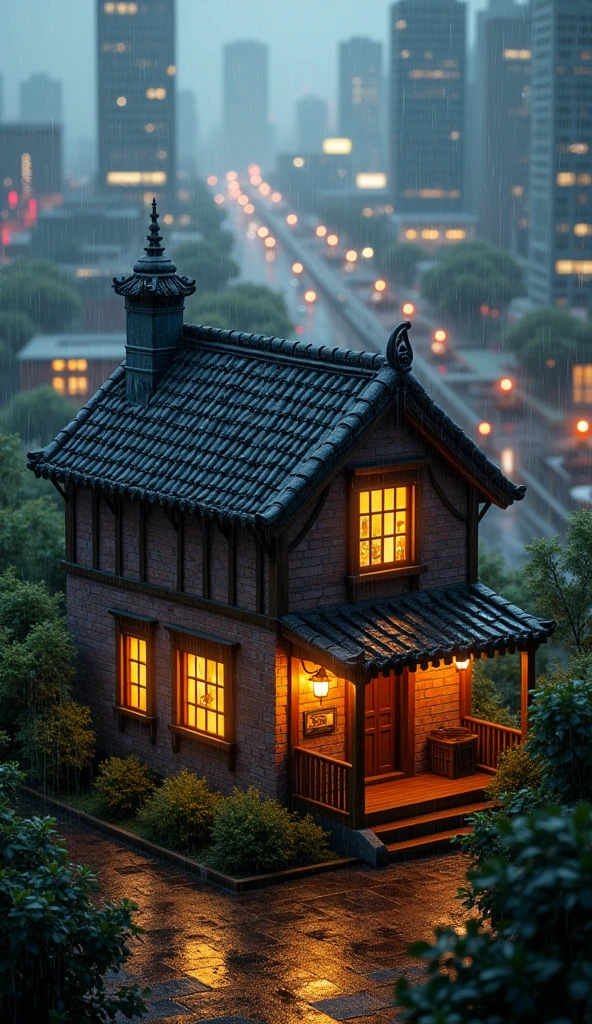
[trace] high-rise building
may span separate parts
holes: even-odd
[[[224,152],[227,165],[241,171],[252,162],[264,166],[269,159],[270,138],[268,112],[268,45],[247,39],[225,45],[223,56],[223,118]]]
[[[185,89],[178,92],[177,101],[177,146],[179,171],[191,177],[195,176],[197,172],[198,154],[198,118],[195,94],[190,90]]]
[[[373,172],[384,170],[383,155],[383,140],[381,130],[382,44],[365,37],[353,37],[339,45],[338,135],[352,140],[352,164],[355,170]]]
[[[531,71],[530,4],[518,4],[513,0],[490,0],[488,9],[478,14],[474,72],[471,152],[474,208],[478,212],[480,234],[494,245],[510,249],[526,257],[528,244],[528,199]]]
[[[0,123],[2,123],[4,119],[4,79],[2,74],[0,72]]]
[[[538,305],[557,305],[589,310],[592,304],[592,10],[589,0],[532,0],[532,72],[528,291],[531,301]]]
[[[457,0],[399,0],[391,6],[390,188],[396,212],[433,213],[445,214],[463,210],[463,143],[466,48],[466,4]]]
[[[63,121],[62,102],[62,85],[60,81],[52,79],[46,73],[34,73],[26,80],[20,83],[19,97],[20,105],[20,121],[24,123],[61,125]]]
[[[297,146],[300,152],[309,154],[322,152],[322,143],[328,132],[328,105],[326,101],[318,97],[307,95],[298,100],[296,106],[296,120]]]
[[[112,196],[119,195],[126,200],[142,198],[148,204],[155,195],[166,216],[172,216],[175,197],[175,0],[146,0],[122,3],[97,0],[99,162],[99,180],[101,191]]]

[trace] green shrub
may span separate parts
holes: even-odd
[[[99,768],[98,776],[93,785],[100,802],[101,813],[108,819],[123,819],[135,816],[154,792],[155,786],[154,778],[148,767],[141,763],[134,754],[125,758],[111,757],[102,762]]]
[[[530,714],[530,730],[527,742],[527,748],[531,756],[540,758],[544,765],[545,782],[561,801],[570,804],[583,799],[592,800],[592,679],[574,680],[559,672],[555,677],[547,678],[535,691]]]
[[[91,727],[90,708],[68,699],[47,709],[45,713],[36,717],[23,717],[16,739],[29,768],[30,775],[36,780],[52,786],[65,781],[69,789],[72,781],[77,789],[78,776],[94,755],[95,735]]]
[[[292,866],[330,859],[332,855],[327,844],[327,834],[308,816],[302,819],[290,813],[276,801],[262,798],[257,790],[252,787],[244,793],[236,789],[233,795],[222,800],[217,808],[212,833],[211,863],[220,870],[239,876],[277,871]]]
[[[184,769],[176,775],[168,777],[160,788],[153,792],[139,812],[139,821],[143,834],[152,841],[180,851],[196,851],[209,842],[214,818],[214,813],[219,800],[219,795],[209,789],[205,778],[200,778]]]
[[[487,788],[486,794],[489,799],[504,803],[506,798],[510,797],[522,790],[539,790],[543,783],[543,768],[539,758],[533,758],[526,747],[521,744],[511,748],[500,755],[497,773]]]

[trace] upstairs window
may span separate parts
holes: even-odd
[[[407,564],[411,559],[411,543],[412,535],[410,518],[413,504],[413,484],[397,487],[376,488],[359,491],[359,565],[361,571]]]

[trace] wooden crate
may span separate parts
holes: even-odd
[[[474,774],[476,767],[476,756],[477,736],[469,734],[468,730],[464,730],[465,734],[449,737],[443,732],[435,731],[429,734],[428,739],[430,754],[431,769],[432,773],[454,779]]]

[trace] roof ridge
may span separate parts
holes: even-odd
[[[234,347],[257,351],[263,354],[279,355],[297,360],[327,363],[336,367],[356,368],[376,372],[388,363],[384,355],[336,347],[318,346],[310,343],[264,335],[193,324],[183,324],[183,339],[198,342],[214,342],[230,344]]]

